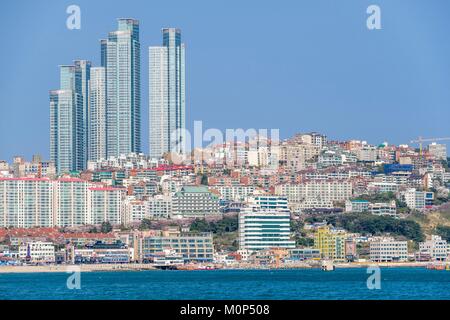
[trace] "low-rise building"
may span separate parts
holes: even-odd
[[[53,243],[49,242],[35,241],[37,242],[32,242],[24,243],[19,246],[19,256],[21,260],[33,263],[55,263],[55,247]]]
[[[369,209],[369,201],[356,199],[357,200],[347,200],[345,204],[345,211],[348,212],[353,212],[358,213],[367,212]]]
[[[434,192],[419,191],[413,188],[411,188],[404,192],[403,193],[403,198],[409,209],[415,210],[422,211],[428,207],[432,206],[434,198]]]
[[[153,261],[154,257],[168,249],[173,249],[177,254],[181,254],[185,262],[212,262],[214,257],[214,253],[213,238],[211,233],[182,233],[178,230],[169,232],[164,230],[160,235],[155,236],[143,237],[141,240],[140,249],[141,251],[140,256],[142,261]]]
[[[396,216],[397,214],[397,209],[395,200],[393,200],[393,201],[385,203],[371,203],[369,206],[369,211],[371,214],[383,216]]]
[[[419,244],[419,256],[429,256],[432,260],[439,261],[446,261],[448,258],[448,253],[449,253],[447,241],[442,239],[441,237],[436,235],[432,235],[430,239],[426,241]]]
[[[370,260],[374,262],[396,262],[407,261],[408,255],[407,241],[401,241],[395,240],[391,238],[383,238],[381,239],[377,239],[369,242],[370,250]]]
[[[172,207],[174,216],[183,217],[202,217],[214,214],[219,214],[219,197],[208,190],[207,186],[185,186],[178,192],[176,192],[172,198]]]
[[[120,241],[115,241],[117,242],[111,243],[97,242],[91,245],[87,245],[83,248],[74,248],[74,262],[77,263],[129,263],[133,258],[133,249],[128,247]]]
[[[320,250],[320,257],[324,259],[339,260],[344,261],[346,258],[345,246],[345,242],[347,235],[344,230],[338,229],[332,229],[328,226],[322,226],[317,229],[314,235],[314,248]]]
[[[315,259],[320,259],[320,251],[319,249],[309,248],[297,248],[293,249],[289,249],[289,259],[292,260],[297,261],[301,261]]]

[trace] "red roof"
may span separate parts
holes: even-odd
[[[167,171],[184,170],[190,170],[194,168],[191,166],[172,165],[160,165],[160,166],[153,168],[149,168],[144,170],[153,171]]]
[[[92,187],[88,189],[92,191],[125,191],[126,189],[127,188],[119,187]]]
[[[28,177],[12,178],[2,177],[4,178],[0,178],[0,181],[50,181],[50,179],[48,178],[42,178]]]

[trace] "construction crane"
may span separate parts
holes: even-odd
[[[423,142],[430,142],[445,141],[450,140],[450,137],[434,138],[424,138],[420,136],[415,140],[411,140],[410,143],[419,143],[420,156],[422,156],[423,144]]]

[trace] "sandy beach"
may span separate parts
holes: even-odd
[[[69,273],[77,271],[83,272],[102,271],[132,271],[151,270],[155,270],[155,268],[148,264],[92,264],[90,265],[87,264],[83,265],[57,265],[35,266],[0,266],[0,274],[3,273],[53,273],[51,272],[60,273]]]
[[[68,273],[76,271],[84,272],[103,271],[131,271],[158,270],[151,265],[147,264],[86,264],[84,265],[56,265],[34,266],[0,266],[0,274],[5,273]],[[431,262],[410,262],[382,263],[362,262],[360,263],[336,263],[333,265],[337,268],[366,268],[372,266],[396,268],[399,267],[420,267],[424,268]],[[291,265],[280,265],[279,267],[271,266],[242,265],[240,266],[227,266],[222,269],[232,269],[236,270],[240,269],[244,270],[251,269],[301,269],[317,268],[321,267],[317,265],[299,264],[293,264]]]

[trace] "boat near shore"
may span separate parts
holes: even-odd
[[[431,270],[443,270],[450,271],[450,264],[444,263],[431,263],[426,265],[426,269]]]
[[[215,270],[222,269],[222,266],[214,264],[210,265],[192,264],[184,264],[186,265],[177,266],[177,270],[189,271],[198,270]]]
[[[334,271],[335,269],[335,264],[334,266],[333,261],[325,260],[323,260],[321,266],[321,270],[324,271]]]

